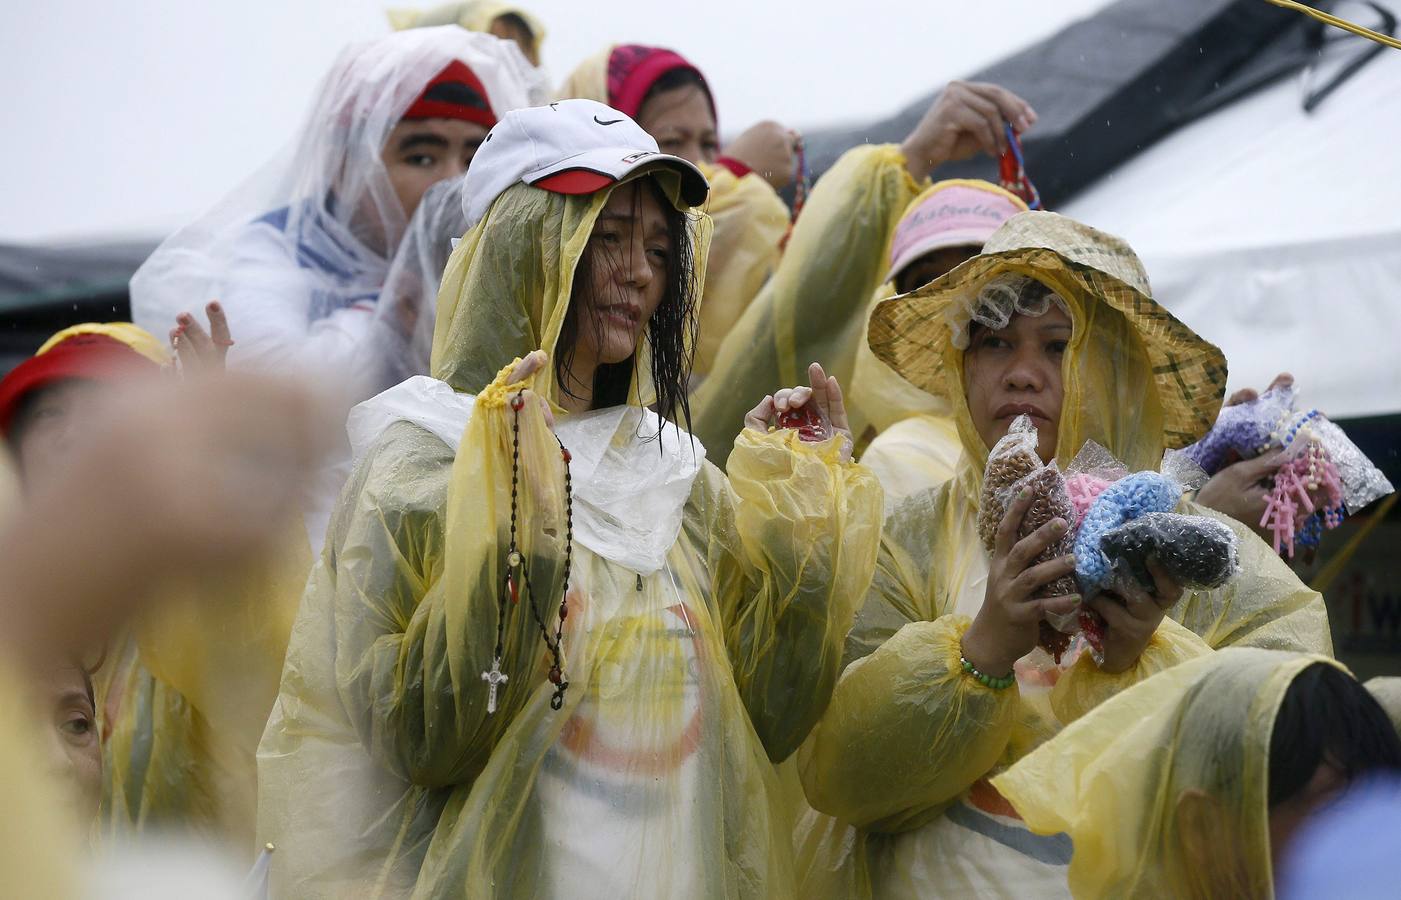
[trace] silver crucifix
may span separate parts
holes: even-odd
[[[492,714],[496,711],[498,690],[499,686],[509,681],[509,676],[501,671],[500,666],[501,661],[499,657],[495,657],[490,671],[485,671],[481,673],[482,680],[487,682],[489,686],[487,713]]]

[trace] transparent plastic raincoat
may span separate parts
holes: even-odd
[[[376,301],[409,218],[398,200],[380,155],[387,137],[432,78],[454,59],[465,63],[482,84],[495,115],[533,103],[544,93],[543,81],[514,44],[452,26],[409,30],[346,48],[321,83],[294,145],[269,163],[205,215],[166,239],[131,279],[133,321],[158,335],[166,335],[181,311],[196,311],[212,299],[222,302],[235,340],[228,357],[230,366],[325,373],[346,395],[346,408],[397,382],[394,364],[406,344],[403,309]]]
[[[1224,392],[1225,368],[1221,354],[1150,299],[1145,276],[1127,283],[1046,248],[1067,220],[1049,213],[1022,213],[1001,227],[978,257],[924,288],[881,304],[871,324],[871,348],[913,383],[952,403],[964,453],[954,478],[938,488],[910,496],[887,514],[873,588],[847,641],[847,665],[827,711],[798,758],[800,771],[811,806],[837,820],[813,816],[800,836],[813,882],[847,884],[849,895],[878,897],[1064,895],[1069,839],[1032,834],[986,780],[1103,700],[1156,672],[1224,646],[1245,646],[1332,653],[1324,603],[1246,526],[1185,501],[1181,510],[1222,520],[1238,535],[1242,572],[1220,590],[1187,592],[1164,620],[1134,669],[1116,676],[1100,671],[1087,653],[1061,670],[1039,649],[1017,663],[1017,687],[996,692],[966,675],[960,666],[961,638],[983,602],[989,560],[977,534],[976,516],[987,449],[974,429],[964,398],[963,353],[953,347],[952,332],[968,323],[965,304],[987,280],[1009,270],[1040,279],[1066,301],[1074,329],[1063,363],[1064,395],[1056,453],[1064,466],[1088,439],[1106,446],[1133,469],[1158,468],[1166,447],[1186,445],[1210,428]],[[1090,245],[1081,225],[1066,245]],[[1130,255],[1111,246],[1103,257]]]
[[[802,444],[793,431],[739,436],[729,479],[705,461],[702,446],[644,409],[652,391],[643,364],[628,405],[571,416],[556,408],[556,434],[572,454],[574,547],[563,641],[568,688],[560,711],[550,709],[549,658],[525,598],[498,606],[507,552],[511,473],[510,359],[555,346],[568,306],[574,271],[607,196],[566,197],[518,185],[504,192],[453,253],[440,293],[433,379],[414,379],[357,409],[351,425],[362,453],[298,616],[278,702],[260,748],[260,840],[272,841],[275,896],[783,898],[794,892],[789,822],[780,804],[772,761],[791,755],[819,716],[838,673],[842,639],[869,582],[878,542],[881,490],[864,468],[840,461],[837,443]],[[519,412],[522,557],[543,594],[545,624],[553,630],[565,530],[562,454],[536,405]],[[489,715],[487,673],[500,620],[504,647],[499,707]],[[552,364],[526,384],[551,401],[557,393]],[[703,261],[709,223],[695,218],[696,260]],[[680,185],[666,172],[656,175],[675,204]]]
[[[790,225],[790,211],[771,186],[759,175],[751,172],[738,176],[726,166],[704,163],[698,164],[712,188],[705,210],[714,226],[694,354],[692,374],[697,380],[708,375],[729,334],[780,262],[782,241]],[[609,88],[609,62],[616,48],[611,46],[578,66],[559,90],[559,97],[591,99],[609,104],[636,118],[637,110],[620,104]],[[721,457],[726,455],[737,428],[711,447],[722,447]],[[761,392],[740,414],[753,407],[764,396]],[[796,376],[783,383],[799,383]]]
[[[1184,663],[1111,698],[992,781],[1036,833],[1069,833],[1076,849],[1068,871],[1071,892],[1077,898],[1270,898],[1273,894],[1268,818],[1270,742],[1278,709],[1291,683],[1305,668],[1318,663],[1339,665],[1323,656],[1249,648],[1232,648]],[[1204,793],[1211,815],[1184,815],[1183,794]],[[1199,857],[1190,848],[1205,849]]]
[[[922,187],[908,173],[905,157],[896,145],[871,145],[850,150],[818,181],[791,235],[780,265],[729,333],[706,380],[693,396],[694,431],[714,452],[714,462],[724,468],[726,451],[746,413],[776,384],[796,384],[812,361],[819,362],[845,386],[852,385],[857,347],[866,329],[866,305],[887,273],[890,242],[897,223]],[[861,436],[867,423],[854,399],[848,408],[854,435]]]

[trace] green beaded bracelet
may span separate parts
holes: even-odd
[[[993,690],[1003,690],[1012,686],[1016,682],[1015,673],[1000,677],[993,677],[981,672],[969,661],[964,657],[960,657],[963,670],[981,684]]]

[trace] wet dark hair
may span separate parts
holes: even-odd
[[[649,190],[663,210],[670,238],[663,296],[647,324],[645,338],[650,351],[651,375],[656,393],[655,410],[660,417],[692,429],[687,388],[690,377],[696,325],[694,311],[699,298],[688,214],[675,208],[654,178],[645,178],[619,189],[631,189],[634,215],[640,218],[641,190]],[[611,264],[589,245],[576,265],[571,291],[571,299],[554,354],[556,380],[562,393],[578,398],[569,383],[569,373],[578,342],[583,311],[598,309],[598,298],[592,297],[595,266]],[[636,379],[636,354],[615,364],[601,363],[595,372],[591,404],[594,409],[624,404]],[[601,333],[601,323],[595,320],[582,325]]]
[[[1401,740],[1383,708],[1360,683],[1334,666],[1319,662],[1304,669],[1290,684],[1275,718],[1269,749],[1269,781],[1268,802],[1271,807],[1298,794],[1310,782],[1319,766],[1326,761],[1340,769],[1348,781],[1378,770],[1401,770]]]
[[[639,105],[639,109],[644,104],[658,95],[671,91],[693,86],[700,88],[710,102],[713,113],[714,109],[714,100],[710,94],[709,87],[699,72],[695,69],[687,67],[679,67],[668,70],[655,80],[648,89]]]

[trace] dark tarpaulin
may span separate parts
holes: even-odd
[[[1315,57],[1322,40],[1322,27],[1304,16],[1254,0],[1120,0],[1028,48],[968,76],[966,80],[995,82],[1026,98],[1038,112],[1039,122],[1023,141],[1027,168],[1048,207],[1055,207],[1144,148],[1220,104],[1300,68]],[[858,143],[900,142],[912,130],[937,95],[936,91],[889,118],[863,126],[814,130],[804,135],[814,174],[827,169],[843,151]],[[934,176],[997,179],[996,161],[983,158],[939,167]]]
[[[124,321],[130,318],[128,279],[156,246],[153,240],[70,246],[35,246],[0,244],[0,372],[5,372],[33,353],[53,333],[69,325],[93,321]]]

